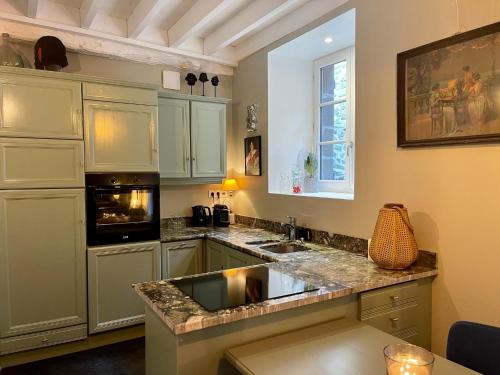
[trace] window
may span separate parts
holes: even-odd
[[[354,181],[354,48],[349,48],[315,61],[314,65],[315,87],[315,102],[314,106],[315,116],[314,127],[315,131],[314,138],[316,142],[319,166],[320,192],[353,193]]]

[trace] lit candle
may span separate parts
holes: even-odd
[[[434,360],[434,356],[426,350],[417,346],[406,344],[396,344],[387,346],[384,350],[387,374],[390,375],[431,375]]]

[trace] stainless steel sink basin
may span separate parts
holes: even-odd
[[[246,242],[246,244],[251,245],[262,245],[272,243],[276,243],[280,241],[278,240],[266,239],[268,240],[258,240]]]
[[[259,247],[264,250],[270,251],[270,252],[283,254],[284,253],[291,253],[304,251],[309,250],[309,248],[303,245],[297,243],[290,242],[286,243],[278,243]]]

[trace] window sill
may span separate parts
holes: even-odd
[[[324,198],[329,199],[350,200],[354,200],[354,194],[352,193],[344,193],[328,192],[308,193],[304,193],[296,194],[290,193],[274,192],[270,192],[270,194],[282,195],[298,197],[303,197]]]

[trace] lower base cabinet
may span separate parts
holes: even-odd
[[[88,249],[89,334],[97,333],[144,322],[144,304],[132,288],[132,284],[160,279],[161,272],[161,245],[159,241],[87,248]]]
[[[268,261],[262,259],[245,253],[240,251],[213,241],[207,239],[206,248],[206,271],[209,272],[227,269],[250,266],[259,264],[268,263]]]
[[[426,348],[430,350],[431,326],[431,285],[432,279],[426,278],[418,280],[365,292],[360,294],[360,320],[365,323],[413,344]]]
[[[203,272],[203,240],[190,240],[188,241],[183,241],[164,243],[162,245],[162,279],[172,278],[191,275]]]

